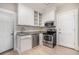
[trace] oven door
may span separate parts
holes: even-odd
[[[53,40],[53,36],[51,35],[44,35],[44,41],[48,41],[52,42]]]

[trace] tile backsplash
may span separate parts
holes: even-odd
[[[43,27],[35,26],[29,26],[18,25],[17,24],[16,29],[17,32],[21,32],[34,31],[43,31],[47,30]]]

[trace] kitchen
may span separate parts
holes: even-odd
[[[78,49],[79,51],[79,41],[78,34],[79,36],[78,29],[79,31],[78,24],[79,20],[78,22],[79,8],[79,6],[78,8],[79,4],[77,3],[69,3],[71,4],[65,3],[67,4],[61,3],[16,3],[12,4],[6,3],[7,4],[4,3],[0,4],[0,33],[1,31],[0,35],[1,39],[0,40],[0,53],[4,55],[9,53],[11,56],[11,53],[15,55],[20,55],[18,54],[22,55],[25,54],[23,55],[33,54],[32,52],[34,52],[34,54],[38,55],[46,54],[51,55],[49,54],[53,55],[68,54],[79,54]],[[6,39],[7,37],[7,41]],[[33,48],[33,51],[32,50]],[[52,51],[53,50],[55,51]]]

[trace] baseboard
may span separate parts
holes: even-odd
[[[77,48],[71,48],[61,45],[57,45],[59,46],[71,49],[77,51],[79,51],[79,49]]]
[[[13,50],[13,48],[10,49],[2,52],[0,54],[6,53],[7,52]]]

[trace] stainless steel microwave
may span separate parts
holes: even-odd
[[[54,21],[49,21],[45,23],[45,27],[54,27]]]

